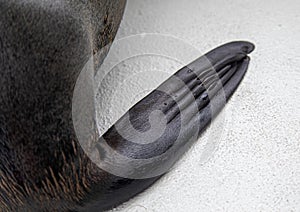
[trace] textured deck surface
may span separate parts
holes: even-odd
[[[117,37],[121,38],[142,33],[168,34],[176,38],[171,38],[164,42],[158,41],[153,45],[172,53],[179,53],[183,46],[192,45],[184,51],[191,54],[178,57],[191,61],[201,54],[227,41],[244,39],[255,43],[257,49],[251,55],[250,67],[244,80],[223,113],[176,166],[150,189],[115,210],[120,211],[300,211],[300,70],[300,14],[300,4],[296,1],[270,1],[206,0],[202,1],[196,0],[183,1],[179,0],[129,0],[123,21]],[[136,101],[177,70],[182,63],[156,56],[141,56],[123,61],[118,72],[113,72],[109,77],[117,80],[106,85],[107,90],[101,94],[112,100],[107,102],[109,109],[101,124],[107,126],[114,121]],[[121,89],[113,95],[109,92],[122,79],[126,81]],[[123,54],[133,55],[134,51],[131,44]],[[187,43],[179,42],[169,49],[173,39],[177,38]],[[153,39],[146,36],[146,43]]]

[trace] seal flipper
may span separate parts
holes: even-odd
[[[246,72],[250,58],[246,55],[253,51],[255,45],[241,41],[226,44],[211,51],[180,70],[134,106],[101,137],[97,145],[101,160],[100,163],[112,159],[116,159],[116,167],[122,167],[116,172],[105,172],[105,181],[95,185],[86,200],[82,202],[84,210],[102,210],[111,208],[127,200],[148,187],[167,171],[177,161],[188,146],[197,139],[199,135],[209,124],[212,119],[219,112],[238,86]],[[111,156],[102,148],[105,142],[117,155]],[[124,161],[117,157],[121,155]],[[214,111],[210,108],[214,105]]]

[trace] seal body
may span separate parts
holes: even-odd
[[[107,51],[98,52],[113,41],[121,20],[125,6],[125,1],[95,0],[82,1],[78,0],[50,0],[46,1],[28,0],[0,0],[0,7],[0,165],[0,207],[4,210],[9,209],[40,210],[52,208],[62,210],[72,208],[84,195],[88,186],[93,180],[87,176],[94,175],[83,169],[89,169],[89,165],[85,163],[84,155],[76,141],[77,139],[73,128],[72,113],[72,97],[75,84],[81,69],[91,56],[95,55],[93,63],[95,67],[101,65]]]
[[[112,42],[120,22],[125,5],[125,1],[92,0],[84,1],[65,0],[61,1],[10,0],[0,2],[0,148],[0,206],[2,210],[17,210],[102,211],[114,207],[146,189],[158,179],[179,159],[182,154],[198,137],[201,132],[207,127],[214,116],[219,112],[238,86],[247,70],[249,59],[248,55],[255,47],[250,43],[241,41],[229,43],[212,51],[183,68],[133,107],[100,138],[96,142],[94,150],[99,157],[99,164],[93,163],[80,147],[74,131],[72,116],[72,97],[75,84],[81,70],[92,55],[100,55],[93,60],[94,67],[101,65],[106,53],[96,54],[102,48]],[[121,169],[115,169],[112,162],[112,171],[100,167],[107,161],[114,161],[108,149],[127,160],[120,160]]]

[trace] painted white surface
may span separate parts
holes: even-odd
[[[188,55],[179,57],[191,61],[207,51],[225,42],[245,39],[255,43],[257,49],[251,55],[251,64],[244,80],[223,113],[224,122],[217,121],[192,148],[175,167],[151,188],[114,210],[119,211],[300,211],[300,69],[300,24],[300,3],[295,0],[286,1],[232,0],[225,1],[221,0],[128,0],[126,12],[117,37],[121,38],[142,33],[158,33],[171,35],[188,43],[199,51],[193,51]],[[104,130],[126,111],[135,102],[177,70],[183,64],[171,60],[153,56],[145,57],[140,56],[133,60],[129,59],[119,65],[121,70],[108,77],[105,93],[99,94],[111,100],[101,105],[109,108],[101,124]],[[201,157],[206,146],[202,143],[204,139],[220,131],[217,123],[221,123],[223,130],[207,162]],[[172,46],[167,41],[166,44],[158,43],[157,49],[167,49],[174,53],[180,53],[180,47]],[[112,93],[106,91],[113,91],[114,85],[123,80],[130,85]],[[129,46],[122,54],[130,55],[135,51]]]

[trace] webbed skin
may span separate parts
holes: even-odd
[[[93,163],[80,147],[74,130],[72,116],[72,97],[75,84],[80,72],[91,55],[97,55],[94,59],[94,67],[101,65],[106,53],[97,54],[101,48],[112,42],[119,26],[125,5],[125,1],[94,0],[84,1],[61,0],[57,1],[18,0],[2,1],[0,5],[0,141],[0,206],[2,210],[79,211],[102,211],[116,206],[146,189],[164,174],[163,173],[143,179],[131,179],[106,172]],[[198,137],[223,107],[222,100],[227,101],[236,89],[246,73],[249,62],[248,54],[254,49],[253,44],[241,41],[229,43],[210,52],[180,70],[128,111],[129,120],[123,117],[99,139],[98,151],[101,156],[106,157],[100,143],[105,142],[118,153],[133,159],[147,159],[162,155],[172,148],[172,152],[166,161],[157,165],[158,169],[167,170]],[[138,131],[126,131],[132,138],[139,137],[134,133],[149,131],[149,115],[155,110],[161,110],[167,120],[165,131],[154,143],[134,143],[120,135],[116,127],[131,125]],[[183,82],[185,86],[174,84],[173,77]],[[218,103],[212,112],[210,103],[213,99]],[[196,111],[190,106],[196,103]],[[131,169],[124,164],[124,169]],[[186,93],[192,93],[192,98]]]

